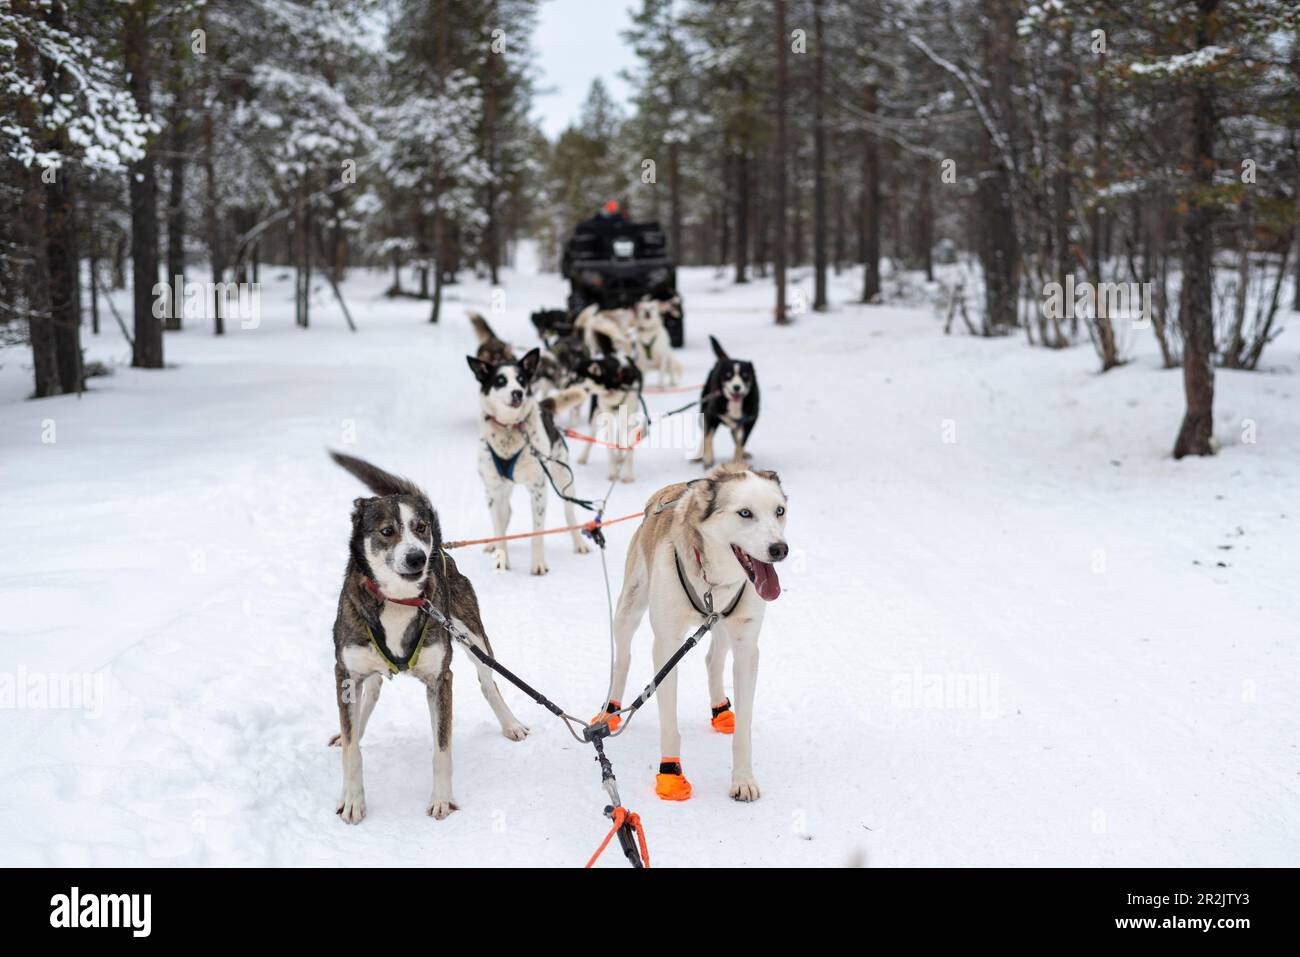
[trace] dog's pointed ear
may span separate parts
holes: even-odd
[[[526,353],[519,362],[519,366],[527,378],[531,379],[536,371],[540,361],[540,349],[535,347]]]
[[[716,338],[710,335],[709,338],[714,353],[718,360],[723,362],[730,361],[728,356],[725,351]]]
[[[493,367],[490,363],[473,356],[466,356],[467,363],[478,381],[482,384],[486,385],[491,376],[493,371]]]

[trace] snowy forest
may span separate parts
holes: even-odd
[[[581,865],[610,825],[589,749],[516,685],[480,694],[478,660],[456,645],[455,788],[427,804],[432,696],[399,674],[366,732],[367,798],[337,802],[342,726],[336,639],[346,597],[398,612],[371,578],[340,597],[340,572],[357,558],[367,462],[417,483],[436,512],[426,574],[471,583],[495,656],[570,714],[613,715],[615,604],[666,490],[763,481],[785,535],[763,554],[718,546],[763,628],[763,673],[739,681],[703,648],[680,660],[680,751],[668,749],[654,702],[608,746],[626,803],[644,822],[657,866],[1293,866],[1299,860],[1296,509],[1300,456],[1300,3],[1274,0],[0,0],[0,602],[0,861],[26,866]],[[634,229],[657,291],[598,302],[638,265],[613,242],[606,275],[570,267],[596,230]],[[637,618],[627,698],[656,676],[662,642]],[[596,408],[617,391],[637,431],[600,432]],[[733,779],[734,732],[752,718],[753,768]],[[690,550],[674,547],[665,578],[689,598]],[[672,342],[653,355],[637,324],[649,316]]]
[[[101,331],[103,290],[136,289],[127,316],[136,367],[164,366],[166,331],[180,328],[183,315],[153,316],[155,276],[255,282],[262,264],[291,265],[298,275],[297,323],[310,326],[313,274],[338,285],[351,267],[390,267],[393,294],[429,300],[429,320],[440,320],[443,288],[468,271],[496,279],[515,241],[534,236],[553,260],[569,227],[605,198],[664,223],[679,263],[725,266],[738,284],[773,275],[776,322],[790,320],[785,271],[810,264],[814,278],[811,310],[829,309],[826,274],[862,266],[861,302],[905,296],[903,270],[919,270],[933,283],[936,256],[969,267],[938,294],[972,335],[1023,334],[1028,345],[1052,350],[1090,343],[1102,371],[1122,365],[1124,336],[1100,296],[1066,318],[1044,307],[1047,283],[1151,283],[1148,325],[1166,366],[1183,366],[1188,405],[1174,454],[1210,453],[1215,367],[1257,369],[1288,308],[1300,308],[1299,272],[1300,60],[1295,7],[1275,0],[1115,3],[1107,0],[875,2],[868,0],[645,0],[622,40],[636,50],[634,109],[623,111],[597,79],[579,121],[550,143],[529,113],[537,80],[530,46],[535,0],[159,0],[113,4],[69,0],[6,0],[0,12],[4,211],[0,221],[0,325],[7,340],[30,342],[35,397],[82,391],[88,374],[82,339]],[[223,303],[213,299],[200,320],[222,335]],[[1225,289],[1211,281],[1216,267],[1231,276]]]

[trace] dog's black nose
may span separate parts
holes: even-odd
[[[520,390],[514,390],[511,394],[511,398],[513,402],[518,402],[522,401],[523,396],[523,392]]]
[[[405,557],[405,563],[407,567],[413,570],[417,570],[423,568],[427,561],[427,555],[422,551],[409,551]]]
[[[768,550],[771,561],[780,561],[787,557],[789,550],[787,544],[783,542],[770,545]]]

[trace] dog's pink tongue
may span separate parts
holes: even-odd
[[[769,602],[778,598],[781,592],[781,588],[778,576],[773,565],[769,563],[762,562],[756,559],[751,559],[755,574],[755,589],[762,599]]]

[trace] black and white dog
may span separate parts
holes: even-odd
[[[571,496],[575,478],[568,464],[568,449],[553,419],[557,412],[579,405],[588,393],[578,385],[538,401],[531,391],[541,355],[535,347],[516,362],[493,363],[468,355],[468,364],[480,384],[481,432],[479,467],[496,536],[505,536],[511,513],[511,494],[516,483],[529,490],[534,532],[544,529],[549,471],[560,493]],[[540,575],[547,573],[542,535],[532,538],[531,574]],[[505,541],[488,546],[495,555],[495,571],[507,571],[510,565]],[[582,555],[589,550],[579,531],[571,532],[574,551]],[[564,501],[566,525],[577,525],[573,502]],[[538,457],[538,452],[547,459],[544,464]]]
[[[759,411],[759,389],[753,364],[747,361],[731,359],[717,340],[710,335],[710,341],[717,360],[702,388],[700,412],[702,417],[703,435],[701,454],[705,469],[712,468],[714,464],[713,437],[719,426],[725,426],[731,433],[735,446],[733,463],[742,464],[747,457],[745,446],[757,420]]]
[[[481,620],[473,586],[443,549],[438,517],[427,496],[416,485],[354,457],[332,451],[333,460],[366,484],[375,495],[354,499],[349,557],[334,626],[336,692],[341,731],[331,743],[342,747],[343,788],[336,809],[342,821],[359,824],[366,812],[360,743],[386,676],[406,671],[425,685],[434,738],[432,794],[426,811],[438,820],[455,811],[451,775],[452,686],[450,636],[419,611],[422,600],[431,601],[484,651],[493,653]],[[529,733],[506,705],[486,665],[474,659],[481,688],[508,739],[520,741]]]
[[[643,381],[641,371],[631,358],[617,351],[611,339],[603,333],[595,333],[599,354],[588,359],[579,374],[591,391],[589,422],[592,428],[593,437],[609,445],[608,480],[629,483],[634,481],[634,446],[641,431],[648,427],[642,416],[641,396]],[[586,442],[578,455],[579,464],[585,465],[589,459],[593,442]]]

